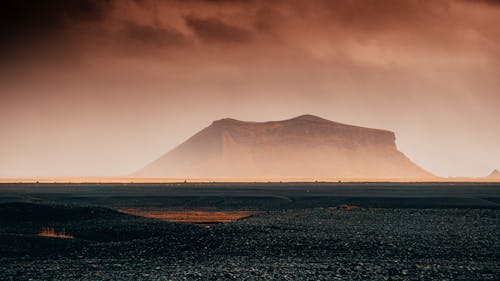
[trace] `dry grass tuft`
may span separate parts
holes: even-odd
[[[74,236],[66,234],[65,230],[64,229],[60,232],[56,232],[54,228],[48,227],[44,227],[46,228],[42,228],[42,231],[36,235],[39,236],[45,237],[62,238],[67,239],[74,238]]]

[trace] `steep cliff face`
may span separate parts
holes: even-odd
[[[177,177],[200,178],[297,178],[320,179],[354,178],[360,179],[399,178],[432,178],[432,175],[413,163],[396,148],[394,132],[365,128],[338,123],[310,115],[304,115],[289,120],[264,122],[245,122],[232,119],[222,119],[214,122],[179,146],[145,167],[134,176],[143,177]]]

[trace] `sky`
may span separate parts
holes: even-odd
[[[500,165],[500,1],[448,0],[422,1],[414,0],[268,1],[180,0],[176,1],[132,0],[6,0],[0,2],[0,149],[0,177],[121,177],[136,171],[218,119],[229,117],[249,121],[283,120],[304,114],[313,114],[333,121],[395,131],[398,148],[417,164],[439,176],[485,176]]]

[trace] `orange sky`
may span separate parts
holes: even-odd
[[[343,123],[391,130],[396,133],[398,147],[415,162],[439,176],[483,176],[500,166],[500,56],[500,5],[498,1],[448,0],[424,1],[411,0],[295,1],[106,1],[88,0],[62,1],[9,0],[1,2],[0,77],[0,177],[125,176],[155,159],[216,119],[227,117],[254,121],[281,120],[307,113]]]

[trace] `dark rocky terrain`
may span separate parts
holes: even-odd
[[[215,121],[180,145],[133,175],[137,177],[184,178],[286,178],[330,179],[334,178],[353,179],[389,179],[394,178],[431,179],[436,177],[419,167],[398,150],[395,143],[395,133],[388,131],[354,126],[331,121],[312,115],[303,115],[289,120],[262,122],[246,122],[228,118]]]
[[[0,280],[324,280],[498,280],[500,276],[500,187],[496,184],[464,184],[356,183],[334,184],[318,183],[270,184],[201,184],[71,184],[0,184]],[[234,222],[205,226],[148,219],[118,212],[122,208],[169,210],[255,210],[255,215]],[[36,236],[46,226],[75,237],[69,239]]]

